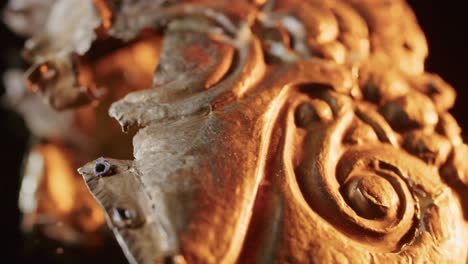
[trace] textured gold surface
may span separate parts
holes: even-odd
[[[463,208],[466,204],[468,169],[466,164],[467,146],[462,142],[458,125],[448,112],[455,100],[455,90],[437,76],[424,71],[427,44],[412,12],[404,1],[378,1],[372,0],[324,1],[72,1],[84,23],[71,23],[67,31],[43,31],[50,33],[32,37],[35,46],[28,51],[34,66],[30,80],[58,109],[98,99],[97,90],[68,84],[83,73],[70,71],[70,66],[96,41],[110,37],[125,41],[134,40],[142,30],[150,28],[163,39],[152,88],[129,93],[110,107],[109,113],[126,129],[133,125],[141,128],[133,139],[135,160],[98,159],[79,169],[93,194],[107,213],[108,221],[130,262],[151,263],[164,260],[178,263],[466,263],[468,247],[468,227]],[[47,73],[51,67],[59,74],[51,81]],[[89,24],[96,19],[102,25],[95,31]],[[64,1],[57,0],[53,6],[58,10]],[[95,6],[94,12],[85,12],[89,5]],[[61,18],[50,16],[49,21]]]

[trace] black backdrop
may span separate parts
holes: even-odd
[[[427,37],[429,45],[430,54],[426,62],[426,67],[428,71],[437,73],[456,88],[458,96],[455,106],[451,111],[464,130],[464,138],[466,143],[468,132],[468,106],[465,105],[468,98],[468,93],[467,89],[468,79],[467,65],[468,61],[468,44],[467,40],[468,30],[466,26],[468,15],[464,6],[464,1],[409,0]],[[31,256],[20,261],[18,257],[23,246],[23,241],[19,229],[19,213],[16,202],[18,193],[20,167],[23,153],[27,145],[29,135],[21,118],[0,104],[0,236],[0,263],[15,263],[27,261],[37,263],[49,263],[48,259],[40,256]],[[7,65],[17,65],[20,63],[10,56],[22,47],[22,41],[7,30],[4,25],[0,23],[0,72],[4,71]],[[6,0],[0,0],[0,7],[4,6]],[[4,88],[0,86],[0,94],[4,93]]]

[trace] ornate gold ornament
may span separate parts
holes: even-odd
[[[84,60],[94,44],[113,38],[125,43],[139,40],[143,31],[155,38],[159,59],[151,88],[131,92],[111,105],[109,113],[125,130],[133,126],[140,128],[133,139],[134,160],[100,158],[79,169],[92,193],[105,211],[108,223],[131,263],[152,263],[159,261],[178,263],[466,263],[468,251],[468,223],[463,208],[467,206],[468,167],[466,161],[468,148],[462,141],[457,123],[448,112],[455,100],[455,90],[438,76],[424,71],[424,60],[428,52],[425,38],[412,12],[404,1],[351,0],[347,1],[310,0],[244,1],[175,1],[51,0],[52,10],[40,31],[31,38],[26,49],[33,66],[29,75],[30,85],[59,109],[99,100],[104,93],[94,82],[96,73],[86,80],[83,76],[91,62]]]

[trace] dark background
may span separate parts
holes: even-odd
[[[466,10],[464,1],[411,0],[409,2],[416,14],[420,24],[428,39],[430,54],[426,62],[426,67],[428,71],[437,73],[454,86],[458,93],[457,102],[451,112],[458,121],[465,132],[464,137],[466,143],[468,129],[467,106],[468,93],[467,89],[468,79],[467,65],[468,61],[467,22],[468,14]],[[18,256],[24,251],[23,239],[19,229],[20,214],[17,208],[17,198],[19,186],[19,179],[22,157],[27,145],[29,138],[28,132],[21,118],[0,103],[0,235],[0,263],[13,263],[7,260],[16,259],[15,263],[19,262]],[[22,40],[16,37],[6,29],[4,25],[0,23],[0,72],[3,72],[8,65],[18,66],[19,62],[12,57],[22,46]],[[47,263],[47,259],[37,255],[33,260],[29,259],[30,262],[39,263]],[[0,0],[0,7],[4,6],[6,0]],[[4,89],[0,84],[0,95],[4,93]]]

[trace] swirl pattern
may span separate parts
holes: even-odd
[[[428,226],[447,235],[452,232],[445,224],[453,221],[454,214],[463,217],[452,192],[447,189],[433,168],[437,163],[422,156],[413,156],[406,152],[405,139],[401,139],[375,110],[367,109],[367,113],[363,113],[359,102],[353,102],[348,98],[331,90],[309,85],[296,89],[299,93],[307,91],[306,95],[293,96],[290,103],[285,104],[285,114],[282,125],[287,127],[284,143],[283,155],[287,180],[283,185],[290,193],[289,202],[300,204],[299,208],[291,205],[291,215],[302,211],[315,221],[328,223],[321,226],[308,227],[319,234],[315,238],[310,232],[308,239],[314,254],[295,258],[298,263],[308,258],[333,261],[367,259],[355,253],[361,250],[368,252],[372,260],[397,262],[423,258],[418,252],[428,252],[434,242],[443,247],[456,241],[440,243],[440,237],[432,236],[433,242],[421,242],[427,236]],[[323,233],[329,232],[328,225],[333,226],[337,233],[331,238],[334,244],[328,244],[327,249],[334,253],[323,252],[316,257]],[[435,254],[430,257],[439,260],[446,259],[440,255]],[[351,252],[342,251],[341,247],[347,247]],[[302,224],[301,230],[306,232],[307,228]],[[418,257],[408,257],[416,253]],[[298,225],[291,220],[291,225]]]

